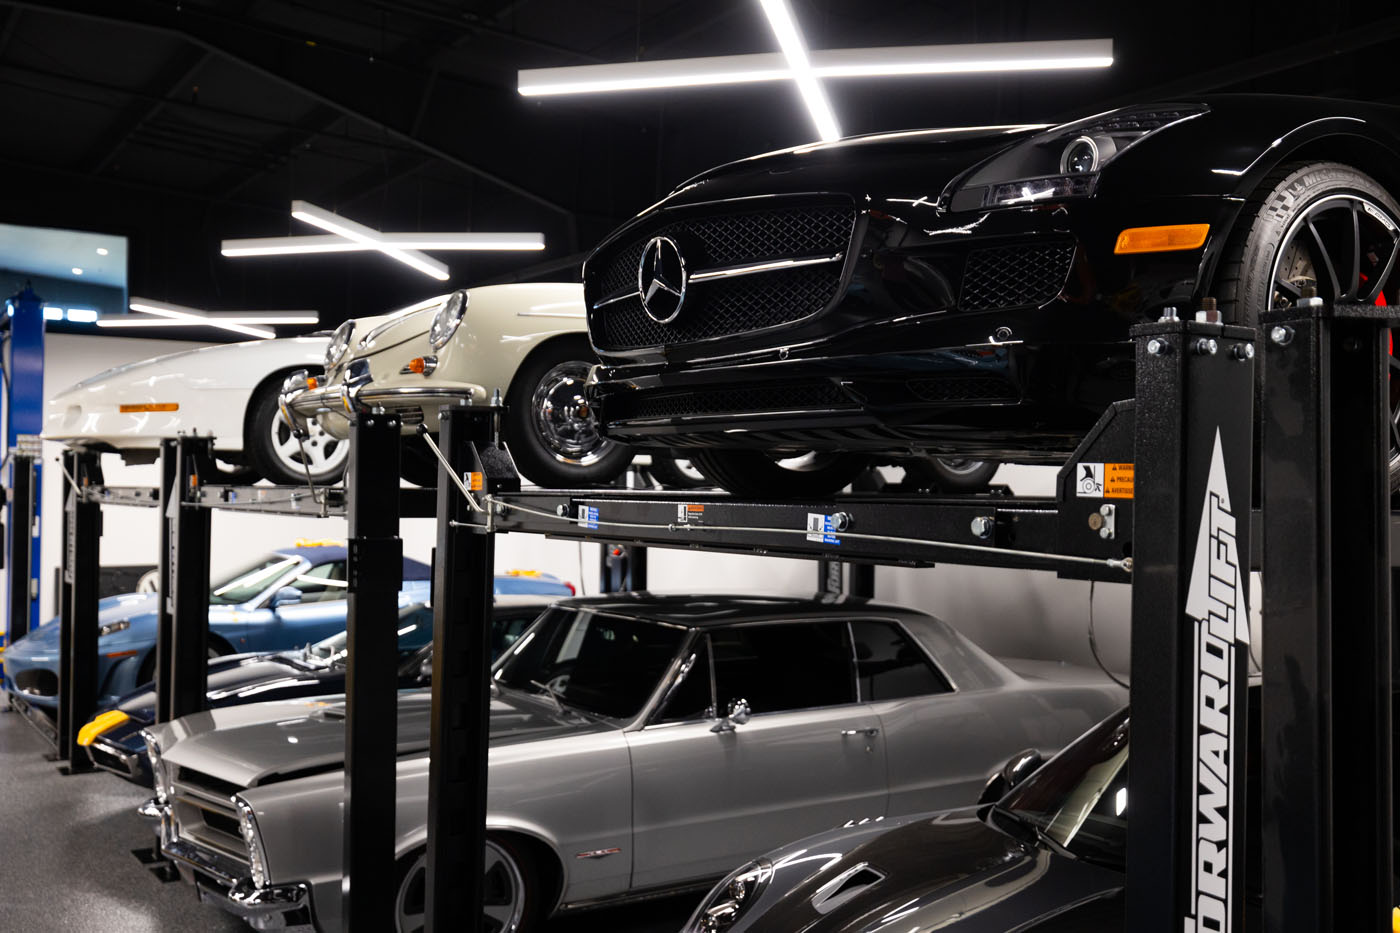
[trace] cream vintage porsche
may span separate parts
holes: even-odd
[[[404,477],[421,485],[435,485],[438,465],[416,434],[419,424],[436,433],[441,405],[488,404],[498,391],[506,407],[503,429],[506,443],[522,475],[541,486],[580,486],[604,484],[620,475],[632,458],[630,447],[603,438],[582,392],[590,369],[597,361],[585,333],[582,285],[565,283],[525,283],[457,290],[382,316],[348,321],[335,330],[325,354],[323,379],[308,373],[291,375],[282,390],[281,405],[285,418],[308,432],[320,429],[335,438],[348,438],[354,414],[376,408],[399,413],[406,436],[402,462]]]
[[[480,930],[528,931],[551,913],[700,886],[776,845],[860,817],[876,819],[972,803],[1010,754],[1029,748],[1049,756],[1126,700],[1126,693],[1097,672],[1046,662],[998,662],[944,623],[916,610],[859,600],[617,594],[560,601],[544,613],[494,665],[490,718],[486,903]],[[341,929],[344,703],[326,697],[314,703],[275,703],[214,710],[152,727],[145,733],[159,795],[142,809],[160,820],[161,849],[208,900],[264,929]],[[423,929],[431,694],[409,692],[399,696],[397,795],[395,805],[398,870],[393,883],[399,933]]]

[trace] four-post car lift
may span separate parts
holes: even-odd
[[[162,720],[202,707],[211,508],[309,515],[346,514],[350,522],[345,809],[346,927],[354,932],[393,929],[393,904],[377,881],[394,875],[395,730],[394,629],[381,623],[401,582],[400,516],[437,516],[434,657],[427,876],[427,930],[474,929],[481,915],[488,753],[489,631],[495,534],[530,533],[628,546],[612,565],[644,586],[646,546],[804,557],[852,564],[852,589],[869,590],[871,565],[929,566],[942,562],[1055,571],[1065,577],[1131,583],[1133,743],[1126,884],[1127,927],[1139,933],[1243,929],[1247,812],[1259,814],[1263,926],[1272,933],[1386,929],[1392,904],[1391,519],[1388,477],[1390,309],[1304,301],[1266,317],[1258,330],[1222,325],[1213,311],[1136,328],[1137,395],[1110,408],[1061,471],[1054,497],[849,494],[820,501],[747,501],[716,494],[612,490],[523,490],[500,441],[500,407],[466,406],[443,409],[437,491],[399,489],[399,423],[390,413],[366,412],[355,420],[345,489],[208,486],[195,470],[209,439],[184,437],[166,443],[159,489],[103,487],[92,454],[69,454],[63,603],[65,663],[59,751],[73,762],[72,731],[93,711],[89,672],[95,665],[96,538],[102,505],[154,505],[164,510],[158,692]],[[1258,743],[1249,743],[1246,692],[1250,654],[1262,660],[1262,718]],[[1250,644],[1251,568],[1263,570],[1263,645]],[[1260,783],[1246,792],[1245,763],[1250,746],[1261,749]],[[1256,369],[1262,364],[1261,450],[1255,450]]]

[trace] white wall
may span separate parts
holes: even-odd
[[[880,599],[917,606],[943,618],[995,653],[1093,664],[1087,640],[1089,583],[1057,579],[1052,573],[944,566],[929,569],[877,568],[876,593]],[[654,548],[649,559],[649,581],[654,591],[809,594],[816,588],[816,564],[806,561],[716,554]],[[259,551],[288,544],[299,537],[344,539],[346,531],[344,520],[260,516],[216,511],[213,520],[212,573],[230,569]],[[110,366],[195,345],[121,337],[50,334],[45,382],[46,396]],[[556,573],[592,594],[598,587],[598,547],[532,536],[506,534],[497,539],[497,569],[530,568]],[[101,551],[104,564],[156,563],[158,547],[157,516],[154,509],[107,508]],[[1101,583],[1096,587],[1095,612],[1099,652],[1111,670],[1128,669],[1128,586]],[[41,610],[45,619],[54,614],[53,571],[59,561],[58,445],[45,444],[44,536],[41,581]],[[1054,474],[1051,468],[1007,467],[997,477],[1020,494],[1051,494]],[[156,485],[157,466],[127,466],[113,454],[102,459],[107,482],[114,485]],[[434,522],[412,518],[402,525],[405,555],[427,561],[435,541]]]

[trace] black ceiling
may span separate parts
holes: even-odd
[[[526,100],[515,92],[517,68],[772,51],[772,39],[755,0],[69,0],[0,2],[0,159],[7,181],[0,221],[111,232],[131,238],[130,293],[214,309],[318,308],[327,323],[379,311],[439,292],[440,284],[376,255],[226,260],[217,252],[220,239],[318,232],[290,218],[289,201],[303,198],[385,231],[540,230],[548,240],[545,254],[440,254],[461,286],[517,276],[577,278],[577,256],[615,225],[706,165],[811,139],[813,132],[792,88],[785,85]],[[1052,120],[1135,100],[1223,90],[1258,90],[1376,99],[1400,96],[1391,66],[1400,56],[1400,20],[1383,4],[1230,2],[1161,4],[1018,0],[792,0],[811,48],[1101,37],[1114,39],[1116,64],[1104,71],[995,77],[827,82],[844,133],[924,126]]]

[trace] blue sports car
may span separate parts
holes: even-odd
[[[210,586],[209,651],[211,657],[236,653],[281,651],[317,642],[346,629],[347,549],[340,543],[299,541],[296,546],[267,553]],[[112,596],[99,602],[98,677],[97,707],[102,708],[154,678],[158,596],[152,593]],[[55,618],[9,646],[3,657],[11,705],[53,714],[57,708],[60,624]],[[513,572],[497,582],[496,592],[569,594],[570,588],[553,576],[531,572]],[[405,557],[399,608],[429,600],[431,572],[426,564]]]

